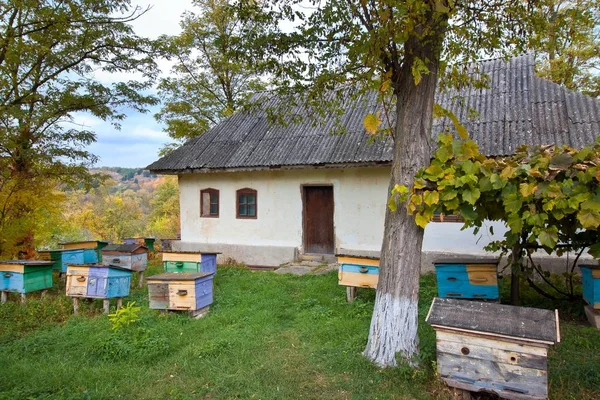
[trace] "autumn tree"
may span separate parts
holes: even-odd
[[[158,121],[166,123],[165,131],[176,141],[165,150],[179,145],[184,141],[199,135],[224,118],[230,115],[248,100],[253,93],[264,88],[264,83],[257,72],[251,56],[248,51],[253,37],[257,36],[261,26],[260,22],[251,18],[242,20],[236,11],[230,7],[231,0],[194,0],[193,4],[198,12],[185,12],[181,20],[182,33],[173,37],[162,37],[163,55],[174,61],[170,76],[163,78],[158,87],[160,95],[164,100],[161,110],[155,116]]]
[[[139,93],[149,87],[156,72],[149,41],[135,35],[129,23],[143,15],[145,10],[131,7],[130,0],[48,0],[26,1],[8,0],[0,4],[0,199],[0,235],[6,240],[5,232],[16,234],[13,228],[22,223],[37,206],[37,202],[56,184],[78,184],[91,178],[86,168],[97,159],[85,147],[96,140],[94,132],[74,123],[75,113],[88,113],[100,119],[113,121],[116,128],[125,115],[126,108],[144,112],[146,105],[155,104],[156,98]],[[96,78],[99,73],[132,73],[131,80],[107,84]],[[27,195],[27,191],[34,191],[35,195]]]
[[[151,210],[148,216],[148,225],[145,231],[150,235],[159,238],[175,238],[180,230],[180,220],[179,193],[177,177],[165,176],[157,186],[153,194],[153,198],[150,200]]]
[[[274,0],[269,2],[239,2],[238,8],[250,14],[260,11],[270,17],[273,23],[269,34],[255,41],[252,51],[260,51],[272,76],[277,95],[286,96],[285,105],[298,100],[320,112],[331,112],[325,99],[333,92],[357,96],[369,90],[378,90],[391,115],[371,115],[365,120],[368,130],[378,131],[378,126],[392,135],[394,144],[390,181],[390,191],[397,183],[410,187],[419,168],[427,164],[432,153],[431,130],[435,90],[441,76],[441,87],[468,84],[467,64],[482,57],[504,54],[518,49],[528,16],[525,1],[467,1],[433,0],[400,1],[394,0],[334,0],[328,1]],[[379,366],[393,366],[397,364],[396,356],[414,366],[418,361],[417,311],[423,230],[407,213],[388,210],[385,217],[385,230],[380,262],[380,277],[365,356]],[[289,32],[282,31],[283,19],[298,27]]]

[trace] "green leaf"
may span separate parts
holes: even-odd
[[[466,204],[462,204],[460,208],[460,213],[465,219],[469,220],[473,220],[477,219],[477,214],[474,209],[470,206]]]
[[[430,72],[429,69],[425,64],[419,57],[415,57],[413,63],[411,67],[411,72],[413,76],[415,84],[417,87],[419,85],[422,79],[422,74],[426,74],[427,76]]]
[[[544,230],[539,234],[538,238],[541,244],[544,246],[548,248],[553,249],[558,241],[558,237],[557,233],[552,231]]]
[[[441,193],[441,200],[444,201],[448,201],[453,199],[457,197],[458,192],[455,190],[446,190]]]
[[[586,201],[580,204],[581,209],[583,210],[587,210],[600,211],[600,200],[596,197],[594,198]]]
[[[443,163],[447,162],[450,159],[452,155],[451,149],[447,148],[449,147],[443,146],[445,147],[440,147],[437,151],[436,150],[435,157]]]
[[[581,224],[584,229],[593,229],[597,228],[600,224],[600,213],[596,211],[588,210],[582,210],[577,213],[577,218]]]
[[[494,173],[490,176],[490,180],[493,189],[501,189],[506,185],[507,181],[507,180],[501,177],[498,174]]]
[[[388,201],[388,207],[392,212],[396,212],[397,210],[397,203],[394,197],[395,196],[391,196]]]
[[[487,192],[493,190],[491,181],[489,177],[484,177],[479,180],[479,188],[481,192]]]
[[[588,254],[595,258],[600,258],[600,243],[595,243],[589,247]]]
[[[476,204],[475,203],[479,198],[481,193],[479,189],[477,188],[464,188],[466,189],[462,192],[462,196],[463,200],[472,205]]]
[[[515,195],[512,195],[505,197],[503,202],[506,212],[511,213],[517,213],[521,208],[523,204],[523,201]]]
[[[509,228],[510,228],[510,232],[517,234],[520,234],[523,229],[523,221],[519,216],[518,214],[510,214],[506,220],[506,222]]]

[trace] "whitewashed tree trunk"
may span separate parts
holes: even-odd
[[[416,366],[419,348],[417,331],[418,323],[418,298],[422,243],[424,230],[416,225],[412,216],[408,215],[404,207],[400,206],[397,212],[387,210],[385,220],[385,230],[380,262],[379,280],[368,342],[363,355],[380,367],[397,366],[396,356],[397,352],[409,365]],[[406,46],[404,51],[413,56],[406,56],[404,65],[396,82],[397,110],[397,119],[395,131],[394,155],[390,183],[390,190],[396,184],[412,185],[414,177],[419,168],[427,165],[431,157],[430,136],[434,99],[438,70],[439,51],[413,42],[417,47]],[[414,55],[422,60],[428,59],[429,74],[423,75],[421,82],[417,86],[411,71]]]

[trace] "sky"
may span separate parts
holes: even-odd
[[[87,114],[75,114],[74,123],[82,125],[96,133],[97,141],[86,149],[100,158],[95,167],[144,167],[158,159],[158,150],[171,139],[162,130],[162,126],[154,119],[153,114],[158,111],[160,107],[154,107],[150,112],[143,114],[133,111],[126,111],[128,116],[121,124],[121,130],[115,129],[110,122],[105,122]],[[131,3],[145,7],[149,5],[153,8],[132,24],[138,35],[155,38],[162,34],[176,35],[180,30],[179,23],[181,14],[186,10],[192,10],[191,0],[135,0]],[[104,83],[111,83],[121,77],[98,72],[95,77]],[[165,60],[160,60],[159,65],[164,73],[168,73],[170,66],[169,62]]]

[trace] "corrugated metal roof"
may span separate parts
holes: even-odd
[[[388,163],[392,161],[393,143],[390,137],[371,141],[364,130],[362,121],[367,114],[382,109],[377,102],[377,93],[366,93],[353,101],[350,97],[343,99],[343,113],[339,117],[340,125],[346,130],[346,134],[334,135],[330,133],[335,126],[335,114],[319,123],[310,118],[311,111],[301,105],[292,108],[292,115],[300,115],[302,121],[284,126],[269,123],[265,110],[256,109],[236,113],[200,136],[189,141],[181,147],[147,167],[154,172],[171,173],[228,169],[242,169],[323,165]],[[459,90],[450,90],[436,94],[436,102],[454,113],[465,126],[473,139],[478,142],[481,152],[490,155],[505,155],[513,153],[520,144],[566,144],[577,148],[593,142],[600,133],[600,101],[570,90],[534,75],[534,58],[526,54],[507,61],[498,59],[482,62],[473,74],[487,74],[489,83],[486,88],[469,87]],[[440,118],[433,121],[432,138],[444,131],[454,132],[454,128],[449,118]],[[276,106],[279,99],[268,99],[264,109]]]

